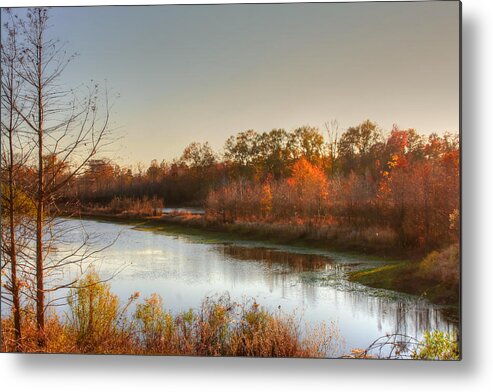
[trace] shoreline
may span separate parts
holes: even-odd
[[[88,219],[139,225],[163,231],[187,234],[191,230],[198,235],[212,236],[219,235],[223,238],[233,240],[243,240],[256,241],[278,245],[286,245],[358,255],[369,256],[377,260],[399,263],[404,261],[412,263],[420,260],[423,255],[412,255],[403,251],[396,251],[376,245],[362,244],[355,241],[335,241],[327,239],[315,238],[310,231],[314,229],[308,225],[303,225],[259,222],[246,222],[224,223],[206,220],[203,214],[166,214],[151,217],[120,215],[101,213],[90,213],[83,212],[76,214],[66,214],[65,217]]]
[[[273,245],[288,245],[296,247],[345,253],[349,255],[362,255],[369,256],[377,261],[384,261],[389,263],[383,266],[370,267],[348,273],[348,280],[359,283],[372,288],[379,288],[413,295],[427,299],[431,303],[447,307],[452,318],[458,317],[459,311],[459,303],[458,294],[442,284],[438,284],[422,277],[417,272],[419,261],[393,257],[387,254],[380,254],[373,252],[367,252],[363,249],[357,247],[343,246],[332,246],[326,243],[307,238],[294,238],[286,236],[281,236],[272,231],[266,232],[261,229],[260,225],[235,223],[231,224],[214,224],[205,220],[203,215],[184,214],[164,215],[157,217],[134,217],[110,214],[80,213],[66,217],[77,219],[85,219],[131,225],[139,229],[204,237],[206,240],[219,242],[224,241],[255,241]]]

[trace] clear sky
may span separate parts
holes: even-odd
[[[442,2],[248,5],[95,7],[55,8],[51,10],[52,33],[68,43],[67,48],[81,54],[65,71],[64,80],[73,86],[89,80],[106,81],[109,87],[120,94],[113,111],[113,122],[122,138],[114,147],[111,158],[126,164],[178,157],[185,146],[192,141],[209,141],[215,150],[220,150],[228,136],[244,130],[268,131],[274,128],[292,129],[302,125],[312,125],[323,129],[324,122],[337,119],[342,129],[368,118],[389,130],[395,122],[403,128],[414,127],[421,133],[459,131],[459,6],[457,2]]]

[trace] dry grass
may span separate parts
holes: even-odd
[[[422,260],[419,267],[419,271],[422,276],[442,283],[446,283],[451,285],[458,286],[460,278],[460,272],[459,268],[460,258],[459,246],[457,243],[452,245],[440,252],[434,251],[430,253],[427,257]]]
[[[238,220],[234,223],[225,223],[223,224],[212,221],[205,222],[206,226],[217,227],[221,230],[246,234],[254,235],[259,238],[272,239],[276,239],[282,242],[286,242],[298,240],[307,240],[322,245],[346,249],[370,250],[384,254],[394,252],[396,253],[401,250],[398,246],[398,237],[395,231],[391,228],[379,226],[372,226],[360,229],[351,228],[351,227],[328,221],[316,222],[303,222],[299,220],[292,219],[284,222],[270,222]]]
[[[141,199],[141,198],[114,197],[111,202],[104,206],[97,205],[87,206],[84,207],[82,212],[94,214],[103,214],[116,215],[124,217],[148,217],[161,216],[164,205],[163,200],[155,197],[149,198],[145,197]]]
[[[302,335],[299,321],[292,315],[285,315],[281,311],[269,312],[254,301],[239,303],[233,302],[227,295],[205,299],[200,308],[174,315],[165,309],[161,298],[155,294],[138,303],[138,295],[133,295],[123,307],[111,292],[108,284],[98,283],[98,276],[92,272],[82,282],[83,287],[73,291],[69,305],[70,309],[67,319],[62,320],[54,314],[48,315],[46,329],[46,346],[41,349],[37,346],[37,331],[32,309],[26,309],[22,325],[23,338],[22,352],[125,354],[212,356],[298,357],[325,357],[334,355],[339,348],[340,340],[335,326],[307,329]],[[9,352],[15,349],[13,321],[10,317],[2,319],[3,340],[2,351]],[[128,309],[131,303],[135,303],[135,311],[129,315]]]

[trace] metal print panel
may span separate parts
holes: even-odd
[[[459,360],[460,354],[460,3],[453,1],[389,2],[66,7],[2,9],[1,88],[1,236],[2,352],[47,353]]]

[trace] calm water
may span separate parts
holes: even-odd
[[[345,274],[349,270],[379,263],[362,257],[281,246],[274,248],[267,248],[258,243],[243,241],[232,243],[208,243],[204,238],[140,230],[124,225],[84,220],[64,220],[61,224],[74,229],[65,234],[65,248],[78,243],[85,233],[90,236],[93,248],[113,244],[92,257],[101,276],[106,279],[119,271],[110,281],[113,292],[119,295],[123,302],[135,291],[141,292],[141,298],[155,292],[162,296],[165,306],[176,313],[199,307],[205,296],[212,296],[228,292],[233,299],[239,301],[253,297],[260,304],[273,310],[279,308],[288,313],[294,312],[311,325],[335,322],[345,342],[344,353],[355,347],[365,348],[375,339],[388,333],[403,333],[419,338],[425,329],[455,330],[455,325],[447,321],[441,309],[417,298],[383,290],[372,289],[346,281]],[[74,271],[65,273],[64,279],[70,278]]]

